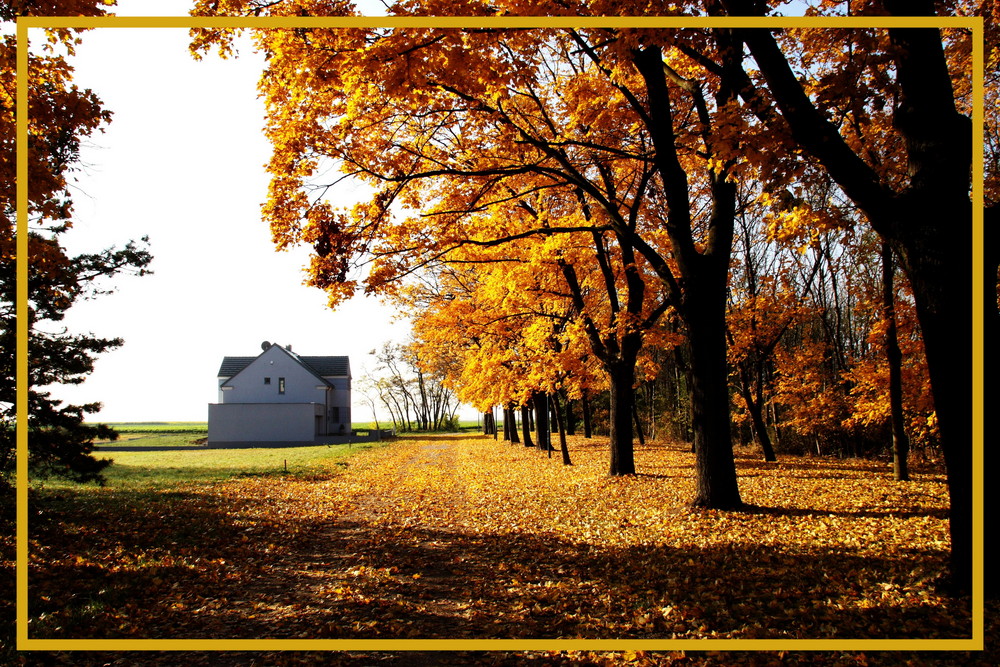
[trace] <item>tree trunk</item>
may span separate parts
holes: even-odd
[[[765,461],[772,462],[778,461],[763,417],[763,407],[760,402],[756,400],[752,400],[748,405],[755,438],[763,453]]]
[[[777,460],[764,419],[764,409],[762,391],[758,385],[757,396],[753,395],[747,371],[741,368],[740,373],[741,380],[739,390],[751,419],[751,428],[755,442],[761,448],[765,461],[772,462]]]
[[[691,505],[715,509],[735,509],[742,505],[738,487],[731,434],[728,387],[728,371],[726,357],[725,290],[713,290],[708,293],[690,295],[685,317],[689,332],[692,412],[696,437],[696,493]]]
[[[555,418],[558,431],[563,465],[572,465],[568,449],[567,442],[565,425],[562,416],[562,411],[558,394],[552,394],[552,412]]]
[[[610,459],[610,475],[619,476],[635,474],[632,425],[632,406],[634,402],[634,382],[635,364],[624,361],[607,368],[610,384],[610,413],[609,417]]]
[[[540,449],[547,450],[551,450],[551,440],[550,436],[545,394],[538,392],[534,392],[532,400],[534,409],[537,445]]]
[[[892,435],[893,466],[894,478],[898,481],[909,481],[908,462],[909,441],[905,430],[902,400],[902,355],[898,344],[895,311],[894,267],[892,250],[888,243],[883,242],[881,248],[882,270],[883,311],[887,326],[885,337],[886,353],[889,369],[889,386],[890,416]]]
[[[635,429],[635,433],[637,436],[640,444],[645,445],[645,437],[640,417],[638,413],[638,400],[633,400],[632,408],[632,412]]]
[[[521,406],[521,426],[523,443],[525,447],[535,447],[531,437],[531,431],[530,418],[531,408],[526,405]]]
[[[592,418],[590,401],[588,392],[584,391],[582,397],[582,407],[584,426],[584,437],[588,439],[592,438]]]
[[[516,415],[516,410],[513,405],[509,405],[506,410],[505,419],[509,419],[510,425],[510,431],[509,431],[511,443],[516,444],[520,442],[517,430]]]
[[[951,571],[954,586],[969,591],[972,581],[972,440],[972,305],[969,268],[972,263],[972,208],[969,194],[972,136],[970,120],[956,111],[940,33],[937,29],[893,29],[888,32],[895,48],[901,97],[893,121],[905,139],[911,177],[907,190],[895,199],[896,209],[883,217],[876,229],[893,245],[910,280],[923,337],[947,473],[950,499]],[[931,3],[893,3],[890,12],[934,14]],[[877,215],[868,214],[874,227]]]
[[[918,241],[910,255],[911,268],[909,274],[915,297],[919,321],[924,338],[926,355],[942,449],[946,463],[950,502],[951,568],[954,584],[961,590],[970,590],[972,571],[972,358],[970,342],[972,336],[971,317],[971,294],[964,273],[958,267],[967,268],[971,259],[968,245],[957,255],[963,256],[964,262],[940,261],[942,257],[928,247]],[[961,211],[952,212],[936,211],[943,219],[961,219]],[[927,241],[927,246],[934,245],[933,241]]]
[[[733,509],[742,506],[735,469],[730,425],[725,315],[729,269],[735,226],[737,186],[726,168],[710,167],[708,175],[711,194],[707,241],[700,248],[693,232],[693,203],[687,173],[679,157],[662,52],[657,46],[634,51],[633,61],[645,83],[650,120],[647,124],[655,151],[654,163],[663,185],[668,210],[666,228],[683,287],[668,280],[667,286],[674,290],[679,312],[687,327],[691,356],[691,392],[696,454],[696,493],[691,505],[716,509]],[[731,30],[714,29],[712,33],[722,62],[720,84],[715,93],[715,102],[719,107],[734,102],[742,70],[743,46]],[[699,118],[708,113],[699,111]]]

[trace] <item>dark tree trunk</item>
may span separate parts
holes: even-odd
[[[951,569],[953,583],[961,590],[970,590],[972,575],[972,363],[972,304],[968,270],[972,262],[972,207],[969,195],[972,137],[970,120],[956,111],[940,33],[935,29],[891,29],[890,38],[897,50],[895,57],[901,94],[893,122],[906,141],[911,178],[905,191],[893,199],[895,210],[866,212],[877,231],[890,241],[910,279],[923,338],[947,473],[950,499]],[[906,3],[887,3],[893,13],[907,14],[920,13],[933,14],[932,2]]]
[[[777,460],[764,419],[764,406],[762,390],[759,383],[755,396],[746,369],[741,369],[740,374],[741,378],[739,390],[751,419],[751,428],[754,440],[762,450],[765,461],[772,462]]]
[[[720,295],[713,292],[689,299],[685,320],[688,326],[691,355],[691,371],[692,415],[696,437],[696,494],[692,506],[719,509],[735,509],[743,505],[739,494],[731,436],[725,330],[725,290]]]
[[[552,394],[552,413],[555,419],[558,431],[563,465],[572,465],[567,445],[566,432],[560,401],[558,394]]]
[[[638,413],[638,401],[633,398],[632,413],[635,429],[635,433],[638,438],[640,444],[645,445],[645,437],[640,417]]]
[[[971,316],[971,294],[964,276],[970,259],[969,245],[949,260],[925,246],[947,245],[954,240],[939,239],[936,244],[930,240],[912,243],[913,250],[908,252],[910,268],[908,272],[916,301],[918,317],[923,335],[929,374],[939,428],[941,445],[946,464],[950,502],[950,530],[952,542],[951,569],[955,585],[963,591],[971,588],[972,548],[972,354],[968,342],[972,337]],[[939,210],[931,214],[928,204],[918,215],[940,215],[941,219],[961,219],[961,212]]]
[[[996,343],[1000,338],[1000,313],[998,287],[998,274],[1000,274],[1000,202],[987,207],[984,217],[984,293],[985,297],[984,310],[984,376],[992,381],[1000,375],[1000,351]],[[995,420],[988,420],[984,425],[984,439],[991,445],[984,448],[984,470],[994,470],[997,456]],[[995,498],[996,493],[994,485],[987,485],[984,494],[984,523],[989,526],[996,525],[996,510],[997,504]],[[986,567],[984,574],[984,586],[987,599],[995,600],[998,596],[996,568]],[[996,549],[985,545],[984,563],[995,562]]]
[[[610,413],[609,417],[610,461],[610,475],[619,476],[635,474],[632,425],[632,406],[634,402],[634,381],[635,365],[626,361],[612,366],[608,370],[610,385]]]
[[[551,442],[550,431],[546,406],[546,395],[540,392],[534,392],[532,400],[534,407],[537,446],[541,449],[546,450],[551,450]]]
[[[590,400],[588,392],[584,391],[582,397],[582,409],[584,425],[584,437],[589,439],[592,438],[592,418]]]
[[[882,270],[883,311],[887,326],[885,336],[886,353],[889,369],[889,390],[894,478],[898,481],[909,481],[908,464],[909,441],[905,430],[902,397],[902,355],[898,344],[895,311],[894,266],[892,250],[888,243],[883,242],[881,248]]]
[[[502,430],[503,434],[502,439],[505,443],[510,441],[510,421],[508,411],[506,407],[501,408],[503,424]]]
[[[763,407],[762,402],[758,399],[751,401],[748,405],[748,409],[750,413],[754,436],[763,453],[765,461],[772,462],[778,461],[763,416]]]
[[[521,426],[523,443],[525,447],[534,447],[531,435],[530,417],[531,409],[528,405],[521,406]]]
[[[517,430],[516,415],[516,411],[515,406],[509,405],[506,410],[505,419],[509,419],[510,427],[509,429],[510,441],[515,444],[519,444],[520,441]]]
[[[678,154],[670,101],[661,48],[649,47],[634,52],[633,61],[645,82],[650,119],[648,125],[655,152],[654,163],[663,184],[668,210],[666,227],[681,280],[668,283],[688,331],[688,340],[691,352],[691,392],[696,462],[696,493],[691,505],[716,509],[733,509],[742,506],[736,477],[730,426],[725,314],[729,267],[735,228],[736,184],[724,168],[711,167],[708,174],[711,191],[707,241],[701,248],[694,237],[693,205],[687,174]],[[715,102],[719,107],[733,102],[742,71],[743,47],[731,30],[713,29],[713,34],[721,62],[719,86],[715,94]],[[699,120],[710,125],[705,99],[699,101]]]

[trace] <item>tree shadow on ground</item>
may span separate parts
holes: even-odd
[[[751,536],[737,536],[728,544],[702,547],[657,545],[601,546],[540,534],[486,534],[339,517],[294,521],[295,526],[246,526],[245,516],[226,498],[205,492],[155,501],[119,492],[117,503],[71,497],[40,503],[30,530],[39,547],[31,569],[32,637],[71,638],[669,638],[673,637],[802,638],[962,638],[970,634],[968,599],[954,599],[946,606],[920,602],[919,585],[929,569],[944,567],[944,555],[915,548],[892,559],[846,549],[817,547],[796,551],[754,543]],[[787,514],[782,510],[756,508],[762,514]]]

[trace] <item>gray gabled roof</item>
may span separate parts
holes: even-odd
[[[318,376],[323,377],[350,377],[349,356],[300,356],[293,353],[289,353],[304,366]],[[219,378],[231,378],[251,364],[258,357],[232,357],[226,356],[223,360],[218,373]]]
[[[322,377],[346,377],[350,375],[349,358],[346,356],[298,356],[299,359],[316,373]]]
[[[223,360],[220,369],[218,373],[218,377],[233,377],[249,365],[257,357],[232,357],[226,356]]]

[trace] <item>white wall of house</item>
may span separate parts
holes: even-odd
[[[257,442],[264,444],[271,442],[312,442],[317,434],[315,425],[317,418],[322,418],[323,406],[312,403],[273,403],[269,404],[251,403],[209,404],[209,426],[208,439],[210,443],[229,442]]]
[[[337,434],[340,430],[340,425],[343,425],[345,431],[349,433],[351,428],[351,396],[350,391],[351,383],[350,378],[338,377],[326,377],[327,382],[333,385],[333,389],[327,394],[327,410],[330,423],[329,430],[331,434]]]

